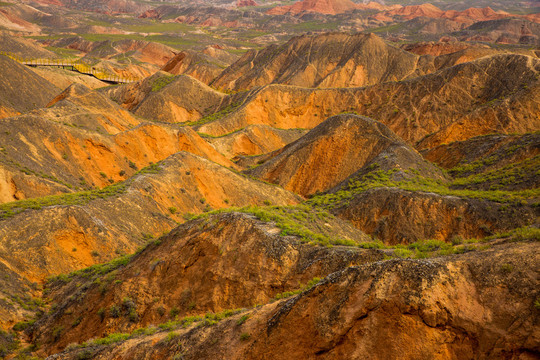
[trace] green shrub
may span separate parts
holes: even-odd
[[[246,321],[249,319],[250,315],[249,314],[245,314],[247,315],[244,315],[237,320],[237,325],[241,325]]]
[[[169,317],[173,319],[177,317],[176,316],[180,313],[180,311],[177,307],[173,307],[173,309],[172,307],[169,313]]]

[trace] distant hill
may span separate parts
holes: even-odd
[[[345,87],[364,86],[386,81],[395,81],[402,80],[416,70],[416,56],[386,43],[379,37],[373,34],[360,34],[331,33],[315,36],[304,35],[294,38],[280,46],[273,45],[259,51],[251,51],[222,72],[211,84],[217,88],[237,91],[274,83],[308,87]],[[377,57],[377,61],[372,60]]]

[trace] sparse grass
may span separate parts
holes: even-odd
[[[243,323],[249,319],[250,315],[249,314],[245,314],[247,315],[244,315],[237,320],[237,325],[239,326],[243,324]]]
[[[86,346],[99,345],[109,345],[115,343],[124,341],[130,338],[131,334],[127,333],[113,333],[104,338],[96,339],[90,341],[86,343],[85,342]]]
[[[335,245],[358,246],[359,244],[352,240],[341,238],[335,235],[333,231],[314,230],[320,220],[326,222],[336,218],[325,210],[303,205],[297,205],[295,206],[267,206],[265,207],[251,206],[240,208],[233,207],[210,212],[193,217],[193,219],[207,218],[211,215],[228,212],[240,212],[253,215],[262,221],[275,223],[276,226],[281,229],[281,236],[292,235],[298,237],[303,242],[328,246]]]
[[[352,198],[361,193],[371,189],[383,187],[394,187],[413,192],[432,192],[441,195],[454,196],[464,198],[488,200],[501,203],[519,203],[523,200],[539,198],[540,194],[540,189],[535,189],[515,191],[495,190],[486,190],[454,189],[450,187],[442,181],[423,177],[418,175],[401,181],[396,181],[393,176],[398,170],[394,169],[389,171],[376,170],[369,173],[358,178],[350,180],[348,185],[345,189],[332,193],[316,196],[306,202],[308,205],[331,209],[345,204]]]
[[[49,196],[37,198],[26,199],[8,203],[0,204],[0,219],[4,219],[9,218],[24,211],[29,209],[38,210],[46,207],[55,206],[84,205],[96,199],[105,199],[111,197],[118,196],[122,194],[127,190],[127,186],[131,183],[132,178],[125,181],[114,184],[101,189],[90,190],[86,191]],[[134,175],[151,174],[159,172],[159,164],[152,164],[138,172]]]
[[[210,115],[208,115],[204,117],[197,121],[189,122],[179,123],[179,125],[184,126],[200,126],[214,121],[222,118],[236,110],[241,104],[239,103],[234,103],[228,105],[222,109]]]
[[[152,92],[156,92],[159,91],[166,86],[173,82],[177,78],[174,76],[165,76],[157,78],[153,81],[152,86]]]
[[[235,309],[233,310],[227,310],[217,313],[208,313],[203,316],[187,316],[181,319],[168,321],[157,326],[151,325],[145,328],[139,328],[130,333],[114,333],[107,336],[107,337],[91,340],[78,345],[74,344],[69,347],[74,349],[90,347],[98,345],[108,345],[125,341],[131,338],[154,334],[160,331],[168,331],[167,336],[162,340],[168,342],[178,338],[181,335],[173,331],[178,329],[187,328],[195,323],[199,326],[212,326],[220,321],[240,313],[242,309]]]
[[[473,172],[470,175],[456,179],[452,183],[452,187],[457,188],[464,188],[472,186],[477,187],[484,185],[489,187],[490,190],[495,190],[502,189],[509,186],[515,186],[525,182],[540,174],[540,155],[536,156],[521,162],[508,165],[502,168],[480,173],[475,173],[475,170],[480,169],[486,162],[476,162],[450,170],[451,173],[457,176]]]
[[[445,256],[464,253],[474,251],[480,251],[489,249],[492,245],[487,242],[498,239],[514,242],[521,241],[540,241],[540,229],[533,227],[522,227],[514,230],[493,235],[480,239],[469,239],[451,243],[447,243],[443,241],[434,239],[418,241],[407,245],[398,245],[391,247],[387,247],[387,249],[394,249],[393,255],[402,258],[429,258],[439,256]],[[507,266],[505,268],[501,270],[507,270]]]
[[[321,281],[321,278],[316,277],[311,280],[305,285],[301,285],[298,290],[289,291],[282,293],[276,294],[275,298],[273,299],[277,300],[290,297],[298,294],[308,290],[314,287],[317,283]]]
[[[52,46],[47,46],[46,49],[53,52],[63,58],[69,58],[73,59],[74,58],[76,59],[79,52],[78,50],[74,49],[60,48]]]

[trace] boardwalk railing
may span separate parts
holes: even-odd
[[[50,66],[61,67],[84,74],[93,76],[98,79],[103,81],[115,83],[130,83],[140,80],[132,77],[124,77],[114,74],[108,73],[101,69],[97,69],[79,60],[59,59],[29,59],[20,57],[12,53],[6,52],[0,52],[0,54],[8,57],[22,64],[30,66]]]

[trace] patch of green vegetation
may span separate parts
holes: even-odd
[[[43,307],[46,304],[39,298],[34,298],[29,295],[9,295],[10,298],[13,302],[18,304],[22,309],[31,311],[35,311]],[[22,323],[17,324],[20,325],[24,323]]]
[[[20,346],[20,342],[16,334],[0,330],[0,358],[4,359],[17,350]]]
[[[523,227],[506,232],[496,234],[480,239],[472,239],[456,241],[451,243],[433,239],[420,241],[405,245],[397,245],[393,247],[388,247],[388,249],[394,249],[393,255],[402,258],[427,258],[439,256],[445,256],[489,249],[491,245],[487,243],[493,240],[500,239],[513,242],[522,241],[540,241],[540,229],[533,227]],[[503,266],[502,270],[506,271],[510,268],[507,266]]]
[[[124,333],[113,333],[106,336],[108,337],[92,340],[87,343],[86,342],[87,346],[94,345],[108,345],[124,341],[130,338],[132,334]]]
[[[241,104],[239,103],[233,103],[228,105],[219,111],[210,115],[208,115],[196,121],[180,123],[179,125],[184,126],[200,126],[217,120],[222,118],[236,110]]]
[[[134,32],[141,33],[175,33],[195,30],[195,27],[187,24],[175,22],[163,22],[151,20],[147,22],[149,23],[143,24],[131,25],[123,26],[124,29]]]
[[[321,278],[316,277],[311,280],[305,285],[301,285],[298,290],[289,291],[277,294],[273,299],[277,300],[290,297],[298,294],[308,290],[312,288],[318,283],[321,281]]]
[[[346,188],[333,193],[316,196],[306,202],[307,205],[330,209],[347,204],[349,200],[361,193],[371,189],[383,187],[394,187],[413,192],[432,192],[440,195],[462,197],[460,198],[481,199],[502,203],[521,203],[522,200],[534,199],[540,196],[540,189],[535,189],[515,191],[493,190],[485,191],[481,190],[457,189],[451,188],[451,184],[447,184],[440,180],[431,179],[416,175],[410,178],[399,181],[394,180],[393,175],[399,170],[393,169],[389,171],[376,170],[355,179],[351,179]],[[409,172],[414,173],[414,169]]]
[[[458,188],[462,188],[470,186],[488,186],[492,190],[496,190],[510,186],[516,186],[531,180],[531,178],[540,175],[540,154],[531,158],[518,163],[510,164],[502,168],[480,173],[474,174],[456,179],[452,183],[452,187]],[[450,170],[451,173],[458,174],[468,173],[467,169],[475,169],[485,164],[482,162],[476,162],[465,166]]]
[[[179,319],[168,321],[157,326],[151,325],[145,328],[139,328],[130,333],[114,333],[103,338],[95,339],[77,345],[77,344],[70,345],[70,349],[83,348],[99,345],[108,345],[125,341],[131,338],[154,334],[159,331],[168,331],[167,335],[164,339],[164,341],[171,341],[179,337],[179,335],[173,331],[183,328],[186,328],[198,322],[198,326],[212,326],[220,321],[240,313],[244,310],[240,309],[230,309],[217,313],[207,313],[203,316],[187,316],[181,319]]]
[[[250,315],[249,314],[245,314],[247,315],[244,315],[237,320],[237,325],[239,326],[243,324],[243,323],[249,319]]]
[[[176,79],[176,76],[165,76],[155,79],[152,83],[152,92],[156,92],[160,90],[171,83]]]
[[[217,135],[217,136],[199,132],[197,132],[199,136],[203,137],[204,138],[222,138],[233,134],[241,131],[245,129],[245,127],[243,127],[238,129],[222,135]],[[253,154],[252,156],[254,156]]]
[[[41,209],[45,207],[54,206],[83,205],[87,204],[92,201],[98,199],[105,199],[111,197],[118,196],[124,193],[131,182],[133,178],[114,184],[101,189],[90,190],[86,191],[49,196],[37,198],[26,199],[8,203],[0,204],[0,219],[4,219],[9,218],[28,209],[37,210]],[[151,174],[159,173],[160,169],[159,164],[152,164],[147,167],[139,171],[134,175]]]
[[[377,28],[373,29],[369,29],[365,31],[367,32],[376,33],[392,33],[400,31],[404,28],[403,24],[397,24],[393,25],[390,25]]]
[[[59,48],[60,47],[48,46],[47,45],[46,49],[52,52],[53,52],[63,58],[74,59],[78,58],[77,53],[78,55],[79,51],[75,49]]]
[[[339,238],[335,235],[334,231],[328,230],[326,231],[316,224],[323,221],[325,222],[336,218],[325,210],[304,205],[297,205],[295,206],[268,206],[264,207],[250,206],[239,208],[233,207],[225,209],[221,209],[203,214],[193,217],[195,219],[208,218],[212,215],[220,213],[233,212],[239,212],[253,215],[262,221],[269,222],[273,222],[281,231],[281,236],[291,235],[299,237],[302,242],[327,246],[335,245],[358,246],[363,246],[352,240]]]
[[[124,266],[128,264],[134,256],[134,254],[126,255],[116,258],[109,262],[102,264],[98,264],[66,274],[62,274],[48,279],[48,282],[52,283],[55,282],[61,282],[66,283],[77,277],[88,278],[92,278],[96,276],[96,275],[101,276],[108,274],[119,268]]]
[[[24,321],[16,323],[13,327],[12,326],[13,331],[20,332],[25,330],[34,324],[36,322],[33,320],[29,320],[31,321]]]
[[[126,185],[123,183],[119,183],[101,189],[58,195],[53,195],[39,198],[27,199],[0,205],[0,218],[3,219],[8,218],[28,209],[38,210],[42,208],[51,206],[80,205],[86,204],[95,199],[102,199],[122,194],[126,189]]]
[[[294,31],[300,31],[304,32],[309,31],[332,30],[337,30],[341,24],[338,22],[331,22],[311,21],[302,22],[297,24],[287,25],[286,27]]]

